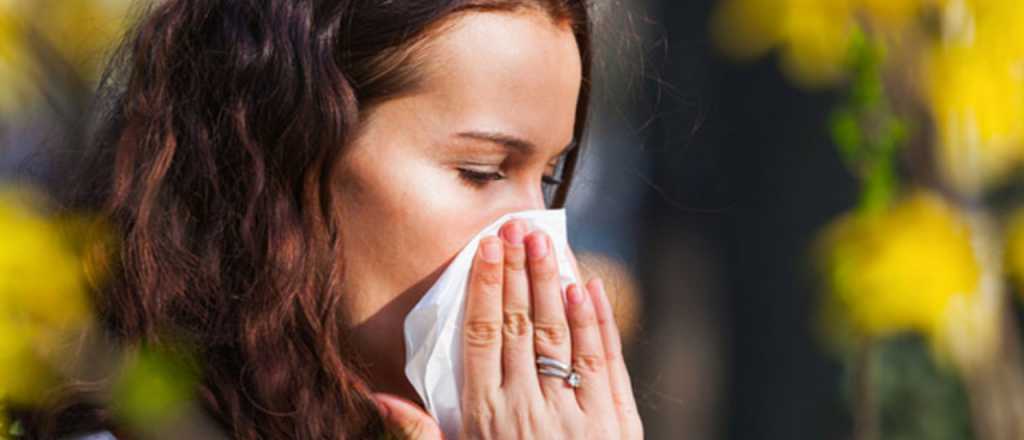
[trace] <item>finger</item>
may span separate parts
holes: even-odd
[[[482,239],[472,267],[468,283],[463,334],[463,378],[466,391],[474,395],[479,395],[499,388],[501,383],[501,351],[503,255],[503,247],[500,238],[490,236]]]
[[[398,433],[404,438],[419,440],[441,440],[443,436],[439,426],[432,417],[415,404],[405,399],[385,393],[374,393],[373,397],[383,419],[389,429]]]
[[[571,284],[567,292],[568,306],[568,317],[572,340],[572,365],[581,377],[581,384],[575,391],[580,408],[588,415],[599,418],[606,417],[614,417],[612,405],[609,398],[609,388],[604,349],[593,306],[588,296],[578,284]]]
[[[619,417],[620,425],[624,430],[624,438],[642,438],[642,430],[629,374],[624,361],[621,338],[603,282],[599,277],[588,282],[587,289],[594,307],[605,350],[605,357],[609,375],[609,383],[612,399]]]
[[[578,261],[573,252],[570,246],[565,246],[566,255],[570,263],[571,267],[570,267],[574,275],[576,280],[583,280],[582,273],[580,269]]]
[[[502,354],[503,388],[524,386],[528,389],[537,390],[538,386],[534,364],[533,334],[530,307],[529,284],[525,265],[526,261],[524,238],[526,231],[525,223],[520,220],[513,220],[502,227],[500,234],[504,238],[505,260],[503,277]]]
[[[534,342],[536,355],[542,355],[568,364],[571,356],[570,338],[565,305],[562,297],[558,266],[553,253],[550,237],[538,230],[528,235],[526,239],[530,285],[533,303]],[[549,399],[574,397],[563,380],[556,377],[543,376],[539,378],[542,391]]]

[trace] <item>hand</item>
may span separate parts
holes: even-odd
[[[524,222],[513,220],[501,228],[500,236],[483,239],[470,276],[464,337],[463,439],[513,438],[642,439],[642,428],[621,350],[621,343],[608,300],[599,279],[591,280],[584,289],[577,285],[569,286],[567,293],[568,304],[563,303],[556,260],[552,254],[551,239],[540,231],[526,234]],[[561,378],[538,375],[535,362],[537,354],[570,363],[582,378],[582,385],[574,390]]]
[[[375,393],[373,396],[383,419],[391,430],[402,438],[421,440],[439,440],[443,438],[441,430],[436,421],[416,404],[406,399],[386,393]]]
[[[620,337],[602,281],[596,278],[586,284],[586,291],[574,283],[567,290],[568,305],[563,302],[556,260],[552,254],[551,239],[539,231],[527,235],[523,221],[513,220],[502,227],[498,237],[484,237],[474,261],[469,283],[464,336],[464,384],[462,394],[463,425],[461,439],[550,438],[579,439],[642,439],[643,432],[622,354]],[[441,439],[441,433],[433,419],[412,403],[391,396],[377,395],[387,421],[410,437],[420,440]],[[582,377],[582,385],[574,390],[561,378],[539,375],[535,362],[538,354],[571,364]]]

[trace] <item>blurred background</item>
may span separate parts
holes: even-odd
[[[1024,272],[1024,243],[1020,162],[1024,157],[1024,8],[1014,0],[597,0],[599,58],[596,102],[590,141],[568,205],[570,240],[584,265],[606,276],[616,292],[633,381],[648,439],[1024,439],[1024,372],[1020,357],[1020,274]],[[61,171],[45,158],[86,135],[79,116],[87,110],[106,55],[124,26],[131,0],[0,0],[0,183],[0,301],[3,306],[43,317],[29,325],[0,315],[0,361],[0,377],[12,377],[0,392],[15,399],[32,393],[25,371],[46,360],[32,349],[87,324],[81,310],[54,317],[38,301],[67,302],[67,293],[38,297],[24,292],[73,292],[88,273],[88,253],[54,238],[70,230],[79,242],[95,240],[96,230],[50,217],[27,201],[60,183]],[[154,383],[128,368],[121,391],[172,401],[186,395],[174,380]],[[158,352],[134,364],[137,371],[175,371]],[[151,404],[124,416],[142,423],[162,408]],[[36,280],[50,278],[55,269],[67,274],[42,288]]]

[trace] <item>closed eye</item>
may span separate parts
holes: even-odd
[[[491,182],[503,180],[507,178],[503,173],[495,172],[482,172],[463,168],[459,168],[460,177],[467,183],[476,187],[481,187],[485,186]],[[544,175],[542,178],[542,184],[545,186],[558,186],[564,182],[554,176]]]

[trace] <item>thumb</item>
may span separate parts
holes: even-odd
[[[373,397],[385,422],[389,428],[401,433],[407,438],[415,440],[442,440],[443,436],[439,426],[433,418],[417,405],[405,399],[387,393],[374,393]]]

